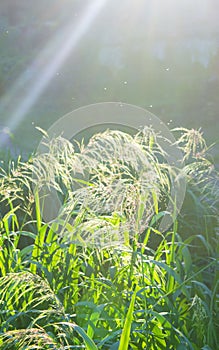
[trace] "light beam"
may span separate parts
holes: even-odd
[[[78,43],[86,33],[94,20],[100,12],[107,0],[97,0],[92,2],[85,12],[78,24],[72,23],[68,24],[62,31],[58,33],[42,51],[37,58],[26,70],[17,81],[11,90],[6,95],[1,102],[1,107],[2,111],[7,110],[14,102],[19,97],[21,101],[18,106],[13,107],[10,119],[8,121],[7,126],[10,130],[15,131],[20,122],[21,122],[34,104],[45,90],[51,80],[69,56],[73,49],[75,49]],[[27,82],[31,82],[33,79],[32,88],[20,97],[20,91]],[[35,72],[32,76],[31,72]]]

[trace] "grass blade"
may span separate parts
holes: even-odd
[[[69,322],[60,322],[60,324],[68,326],[73,328],[82,338],[86,346],[86,349],[89,350],[97,350],[97,348],[94,342],[93,341],[86,333],[81,327],[76,324]]]
[[[131,327],[133,316],[134,307],[136,295],[136,292],[134,292],[132,296],[130,304],[127,315],[125,321],[120,340],[120,344],[118,350],[128,350],[129,341],[130,337]]]

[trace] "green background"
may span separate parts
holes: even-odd
[[[96,9],[97,1],[51,0],[44,1],[8,0],[0,4],[0,131],[1,140],[1,150],[11,149],[12,154],[28,154],[35,149],[41,136],[34,126],[39,126],[46,129],[60,117],[76,108],[93,103],[108,101],[120,101],[140,106],[151,111],[171,127],[179,126],[201,128],[210,144],[218,138],[219,84],[219,25],[217,13],[217,0],[182,1],[140,0],[106,1],[100,10],[58,68],[54,70],[47,81],[46,72],[56,61],[67,41],[79,31],[80,26],[86,25],[87,16]],[[42,79],[46,82],[35,100],[31,102],[32,93],[37,83],[40,84]],[[214,147],[212,152],[218,163],[218,148]],[[13,141],[7,134],[11,132],[14,136]],[[31,101],[29,107],[23,107]]]

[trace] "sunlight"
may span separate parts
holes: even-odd
[[[17,81],[11,90],[6,95],[1,102],[1,107],[3,111],[14,102],[14,104],[19,96],[20,101],[19,105],[12,106],[12,113],[7,125],[10,130],[14,131],[43,92],[62,65],[79,42],[86,33],[94,20],[105,4],[107,0],[96,0],[87,8],[80,21],[75,26],[75,21],[72,23],[68,23],[65,28],[54,37],[50,43],[46,45],[46,46],[36,59],[26,70]],[[24,87],[28,82],[28,86],[32,80],[33,81],[31,90],[26,91],[25,96],[20,96],[20,89]]]

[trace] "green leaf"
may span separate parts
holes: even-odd
[[[132,296],[130,304],[127,315],[125,321],[120,340],[119,350],[128,350],[129,341],[130,337],[131,327],[133,316],[134,307],[136,295],[136,292],[134,292]]]
[[[74,323],[68,322],[60,322],[60,324],[66,325],[73,328],[83,339],[84,343],[85,343],[86,347],[87,350],[97,350],[97,348],[94,342],[93,341],[86,333],[81,327]]]

